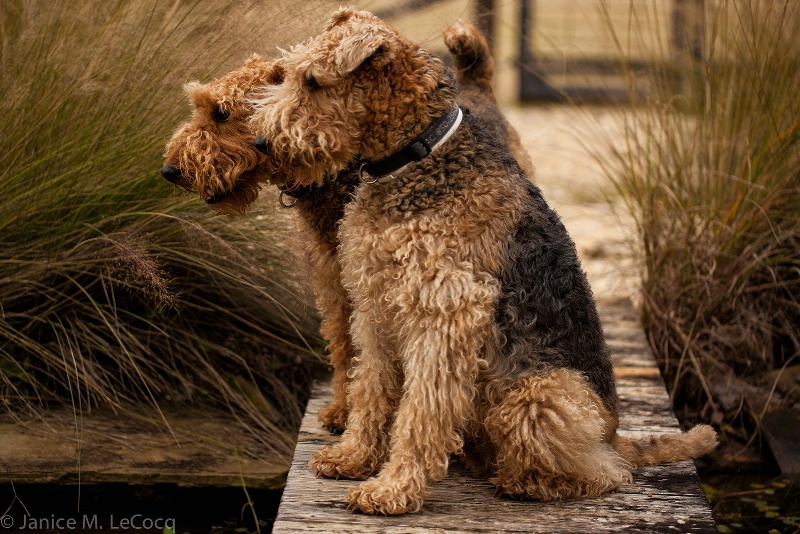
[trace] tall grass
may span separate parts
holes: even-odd
[[[682,70],[657,69],[647,72],[627,72],[635,102],[627,117],[625,143],[604,163],[637,223],[643,255],[643,321],[680,413],[687,420],[714,420],[730,437],[746,439],[763,406],[749,405],[726,387],[733,382],[759,386],[768,371],[800,363],[800,195],[800,4],[792,0],[706,2],[702,56],[672,56]],[[698,51],[694,43],[679,43],[678,49]],[[641,87],[651,88],[642,101]]]
[[[155,413],[167,401],[183,401],[231,411],[242,426],[253,431],[283,463],[292,455],[293,428],[298,422],[310,368],[318,359],[317,319],[307,294],[294,281],[294,260],[285,242],[292,228],[267,207],[261,217],[244,220],[219,217],[199,201],[176,193],[159,175],[165,140],[190,113],[180,86],[190,79],[209,80],[236,66],[253,51],[273,54],[275,44],[286,44],[330,12],[318,3],[303,4],[308,13],[299,23],[294,3],[282,0],[269,2],[100,0],[85,2],[5,0],[0,11],[0,113],[5,124],[0,132],[0,399],[8,412],[19,418],[64,403],[85,414],[99,407]]]

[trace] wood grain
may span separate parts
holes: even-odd
[[[163,420],[148,420],[133,415],[95,409],[90,413],[78,415],[69,407],[51,408],[43,417],[14,422],[7,414],[0,415],[0,480],[17,484],[78,484],[111,483],[144,484],[169,483],[184,486],[225,486],[274,489],[282,488],[288,468],[287,461],[264,450],[263,443],[231,421],[230,414],[184,406],[170,410],[165,408]]]
[[[321,428],[317,420],[317,411],[330,399],[329,385],[318,383],[315,389],[304,418],[295,455],[273,531],[277,534],[309,532],[416,533],[420,532],[465,533],[514,532],[525,533],[552,532],[717,532],[692,461],[640,469],[634,473],[633,483],[624,486],[618,491],[598,498],[544,503],[512,500],[495,497],[495,487],[487,481],[474,478],[464,466],[454,462],[446,479],[434,486],[420,513],[396,517],[374,517],[347,511],[344,498],[347,490],[358,482],[316,478],[306,466],[316,448],[339,439]],[[662,380],[631,305],[626,301],[600,302],[600,310],[608,340],[615,354],[615,368],[621,401],[620,434],[632,436],[678,431],[678,426]]]

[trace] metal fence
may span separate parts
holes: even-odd
[[[700,59],[702,55],[703,16],[704,0],[522,0],[520,7],[520,98],[524,100],[553,100],[602,101],[627,99],[635,72],[656,68],[672,74],[675,83],[679,85],[680,64],[690,58]]]
[[[547,100],[604,101],[627,99],[629,94],[630,74],[655,67],[674,74],[679,85],[682,62],[700,59],[703,55],[704,5],[725,0],[361,0],[359,4],[390,21],[406,20],[408,28],[416,29],[428,23],[448,22],[455,16],[467,15],[482,29],[491,42],[499,43],[513,33],[516,44],[507,67],[517,69],[519,84],[516,97],[522,100]],[[502,21],[496,20],[499,12],[514,14]]]

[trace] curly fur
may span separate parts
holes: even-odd
[[[500,403],[489,410],[483,424],[497,449],[496,461],[498,469],[491,481],[504,493],[510,496],[535,498],[543,501],[572,497],[593,497],[614,489],[623,483],[631,480],[630,465],[617,454],[605,438],[608,432],[603,415],[603,403],[580,374],[566,369],[556,369],[551,371],[533,374],[518,379]]]
[[[630,468],[644,461],[668,461],[709,451],[717,444],[712,430],[635,442],[617,437],[617,403],[611,362],[590,290],[567,231],[507,149],[469,111],[451,138],[426,158],[376,183],[359,185],[339,228],[342,280],[352,304],[351,333],[357,352],[347,393],[350,410],[346,431],[338,444],[321,448],[309,464],[321,476],[367,479],[348,493],[349,507],[368,513],[393,514],[419,511],[429,485],[446,475],[450,453],[462,453],[506,494],[544,500],[599,495],[630,479]],[[306,184],[330,181],[358,155],[370,161],[384,158],[409,142],[453,105],[457,92],[454,75],[437,58],[414,45],[371,14],[347,8],[336,12],[323,33],[283,57],[287,72],[283,85],[268,88],[252,117],[253,127],[269,139],[276,154],[305,173],[297,182]],[[663,447],[666,442],[694,444],[668,456]]]
[[[337,180],[331,181],[320,187],[307,187],[302,191],[295,206],[300,234],[305,237],[308,262],[318,309],[322,317],[320,332],[327,341],[327,352],[334,371],[332,380],[333,398],[330,404],[320,409],[319,418],[324,427],[334,432],[342,432],[346,427],[347,417],[346,386],[354,352],[349,330],[351,311],[350,301],[341,283],[341,267],[338,257],[339,240],[336,231],[344,213],[344,206],[349,200],[359,180],[357,173],[352,168],[341,172]]]
[[[339,243],[336,231],[344,209],[359,181],[356,169],[349,167],[339,173],[336,179],[320,186],[298,187],[293,180],[295,170],[287,164],[280,165],[275,157],[262,154],[253,146],[254,136],[246,124],[252,110],[252,99],[262,86],[281,83],[284,70],[278,61],[264,61],[255,53],[239,68],[207,85],[194,82],[186,85],[194,110],[192,119],[179,128],[168,144],[165,168],[180,167],[179,185],[185,189],[201,192],[202,197],[216,199],[210,206],[219,212],[231,215],[243,214],[256,198],[263,184],[289,184],[297,202],[294,207],[310,267],[317,306],[322,316],[321,333],[328,342],[327,349],[334,371],[332,382],[333,402],[320,410],[319,417],[324,426],[333,431],[344,430],[347,418],[346,386],[353,353],[349,332],[351,310],[349,300],[341,284],[341,270],[337,254]],[[466,67],[459,72],[458,79],[462,92],[458,97],[459,102],[469,107],[502,137],[509,139],[511,149],[518,159],[527,158],[519,143],[513,144],[518,136],[499,111],[491,89],[492,72]],[[479,59],[481,64],[492,61],[487,44],[473,25],[459,25],[458,36],[450,37],[454,29],[448,30],[444,40],[460,43],[449,48],[459,62],[461,55]],[[217,110],[226,110],[229,114],[224,126],[214,119]]]
[[[359,155],[367,159],[377,159],[380,154],[389,154],[420,133],[446,110],[435,96],[439,89],[439,75],[427,68],[434,56],[420,49],[411,54],[396,55],[390,44],[396,33],[371,13],[344,10],[349,16],[331,20],[325,32],[314,40],[284,55],[288,77],[283,84],[265,88],[263,98],[256,101],[259,111],[251,117],[253,129],[270,140],[276,153],[287,158],[290,164],[305,168],[304,177],[298,179],[301,184],[321,183],[327,175],[333,176],[344,168]],[[352,79],[363,75],[363,84],[354,84],[349,95],[338,91],[342,81]],[[419,89],[412,94],[403,89],[402,81]],[[421,108],[413,98],[419,98],[431,105]],[[363,103],[367,93],[375,100],[368,106]],[[404,94],[403,98],[393,98],[396,91]],[[391,110],[386,107],[390,101],[396,107]],[[353,32],[354,24],[359,26],[359,32]],[[337,48],[338,54],[329,53]],[[363,68],[368,62],[369,70]]]
[[[350,311],[348,299],[340,282],[340,268],[336,253],[338,242],[336,227],[343,214],[343,209],[358,181],[355,171],[343,172],[338,180],[320,187],[298,188],[292,181],[292,169],[256,149],[248,121],[253,109],[251,101],[254,92],[265,85],[281,83],[284,70],[279,61],[265,61],[254,53],[241,67],[207,84],[192,82],[185,86],[193,107],[193,118],[178,129],[167,144],[164,168],[167,173],[179,171],[177,185],[186,190],[198,192],[202,198],[216,200],[209,205],[215,210],[228,215],[241,215],[256,199],[263,184],[289,184],[288,193],[296,196],[295,210],[313,275],[311,278],[318,308],[322,317],[320,332],[327,341],[327,349],[334,372],[334,400],[320,411],[320,418],[326,428],[336,431],[344,430],[347,417],[345,387],[353,353],[348,330]],[[220,110],[228,114],[225,122],[218,121]]]
[[[207,84],[190,82],[183,86],[193,107],[192,119],[179,127],[166,145],[164,169],[176,171],[174,183],[183,189],[196,192],[206,201],[221,200],[211,205],[218,211],[232,215],[242,214],[257,197],[262,184],[271,180],[278,168],[268,157],[257,150],[253,143],[254,137],[246,123],[253,110],[247,98],[259,87],[280,82],[284,71],[279,61],[264,61],[255,53],[241,67]]]

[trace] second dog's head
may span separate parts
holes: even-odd
[[[452,106],[455,98],[455,78],[438,57],[421,49],[371,13],[345,8],[336,12],[320,35],[284,54],[285,77],[282,84],[266,87],[251,118],[252,129],[268,143],[271,153],[289,167],[303,169],[303,175],[294,177],[298,184],[319,183],[350,165],[357,155],[371,162],[386,157],[416,137]]]
[[[264,61],[254,53],[242,66],[209,83],[190,82],[184,86],[193,108],[192,119],[178,128],[166,146],[166,160],[161,171],[164,178],[183,189],[198,193],[202,199],[219,212],[231,215],[242,214],[257,197],[262,183],[275,180],[277,168],[269,157],[258,150],[254,144],[255,137],[247,123],[253,109],[250,100],[256,90],[264,86],[282,83],[284,70],[279,61]]]

